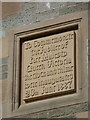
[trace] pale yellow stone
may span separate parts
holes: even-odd
[[[23,99],[27,100],[27,99],[39,97],[56,93],[61,93],[61,91],[64,95],[64,92],[75,89],[75,68],[74,70],[75,58],[74,51],[75,51],[74,47],[75,39],[75,35],[74,31],[70,31],[68,32],[62,33],[41,38],[24,42],[22,48],[22,61],[23,59],[22,66],[22,79],[23,83],[22,87],[23,95],[22,94]]]

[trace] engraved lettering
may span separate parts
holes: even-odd
[[[58,93],[58,95],[62,93],[64,96],[64,92],[68,93],[68,91],[71,91],[75,89],[75,61],[74,54],[75,54],[74,50],[75,36],[75,32],[73,31],[69,31],[67,32],[61,33],[44,37],[28,41],[25,41],[22,46],[23,51],[22,53],[24,57],[23,56],[22,63],[22,76],[23,93],[22,91],[23,96],[23,100],[27,101],[28,100],[45,96],[53,95],[53,96]]]

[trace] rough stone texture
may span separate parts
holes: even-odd
[[[34,3],[29,3],[25,2],[27,3],[22,3],[17,6],[18,3],[16,3],[16,8],[14,12],[10,10],[9,11],[8,10],[8,6],[12,6],[14,5],[11,2],[10,5],[5,3],[6,4],[2,6],[3,8],[1,9],[6,9],[8,12],[7,15],[4,10],[2,13],[5,17],[4,19],[3,17],[2,24],[1,23],[0,26],[2,25],[4,31],[5,30],[6,30],[10,28],[14,28],[14,27],[23,25],[28,24],[29,24],[42,21],[47,19],[56,18],[56,17],[71,13],[80,11],[85,10],[88,8],[88,3],[85,3],[81,2],[83,3],[67,2],[60,2],[56,3],[58,2],[44,3],[46,2],[42,3],[43,2],[39,3],[33,2]],[[3,72],[2,78],[5,79],[7,77],[7,73],[5,72]],[[9,45],[6,45],[7,40],[6,42],[5,40],[5,42],[3,42],[3,47],[5,48]],[[7,52],[9,50],[7,50],[3,50],[3,55],[5,51]],[[4,33],[5,32],[1,32],[2,36]],[[5,69],[5,65],[4,64],[3,69]],[[2,57],[8,56],[6,55]],[[7,70],[7,66],[6,64],[6,68]],[[7,54],[9,53],[5,53]],[[6,8],[5,7],[6,5]],[[5,38],[5,35],[4,36]],[[90,55],[89,56],[90,58]]]
[[[44,111],[39,111],[41,112],[26,115],[23,116],[25,118],[58,118],[59,116],[59,118],[63,117],[68,118],[76,118],[76,113],[79,113],[90,110],[89,108],[88,110],[88,103],[83,103],[81,104],[77,104],[72,106],[68,106],[59,108],[52,109]],[[22,116],[18,116],[20,117],[18,118],[22,118]]]
[[[5,17],[2,22],[2,25],[4,30],[7,29],[18,26],[32,23],[39,22],[43,20],[54,18],[55,18],[62,15],[69,14],[73,12],[81,11],[86,9],[88,8],[88,4],[86,3],[81,3],[67,2],[61,3],[63,2],[56,3],[58,2],[44,3],[46,2],[42,3],[38,3],[32,2],[34,3],[22,3],[20,6],[20,3],[16,3],[14,5],[15,6],[16,5],[16,10],[15,7],[13,8],[15,9],[14,13],[10,8],[7,7],[9,6],[13,7],[13,4],[11,2],[10,5],[6,3],[4,3],[2,7],[4,8],[2,8],[3,12],[2,10],[2,15],[5,16]],[[7,77],[7,73],[5,72],[3,72],[2,78],[5,79]],[[6,9],[6,11],[8,11],[8,13],[6,12],[5,11],[4,9]],[[2,69],[5,69],[5,65],[3,66],[4,68]],[[22,9],[21,9],[21,5],[22,5]],[[5,48],[7,47],[5,46],[4,46]],[[7,65],[6,68],[7,70]],[[19,10],[23,10],[21,11]],[[17,5],[18,4],[18,7]],[[89,56],[90,58],[90,55]]]
[[[14,14],[5,18],[4,18],[2,23],[3,29],[6,29],[11,28],[17,26],[28,24],[42,21],[43,20],[54,18],[55,18],[62,15],[69,14],[71,13],[80,11],[85,10],[88,8],[88,3],[65,3],[67,2],[63,3],[44,3],[46,2],[42,3],[37,3],[33,2],[35,3],[23,3],[23,10],[14,15]]]
[[[90,33],[90,3],[89,1],[89,5],[88,9],[89,7],[88,16],[88,28],[89,32],[87,33]],[[88,34],[88,39],[89,37],[88,42],[88,59],[90,62],[90,34]]]
[[[0,80],[6,79],[7,78],[8,70],[8,57],[4,57],[6,58],[0,59]]]
[[[13,28],[15,27],[24,25],[38,22],[43,21],[47,19],[50,19],[55,18],[59,16],[64,16],[62,15],[69,14],[75,12],[86,10],[88,8],[88,4],[86,3],[71,3],[67,2],[69,3],[22,3],[21,10],[19,10],[19,9],[14,12],[8,13],[5,15],[3,15],[7,17],[4,17],[2,22],[3,24],[3,25],[0,22],[0,30],[2,25],[3,27],[3,30],[8,30],[9,28]],[[40,111],[40,112],[27,115],[24,115],[23,117],[28,118],[43,118],[47,117],[48,118],[60,117],[75,118],[79,116],[77,115],[76,117],[76,113],[80,113],[81,112],[90,110],[90,107],[88,107],[88,103],[82,103],[75,105],[71,106],[67,106],[65,107],[53,109],[52,110]],[[8,54],[7,52],[3,58],[0,58],[0,80],[7,80],[8,70]],[[6,83],[4,81],[5,85],[4,87],[6,87]],[[5,46],[5,43],[2,45]],[[6,94],[5,92],[4,90],[4,94]],[[23,116],[20,116],[18,117],[22,117]],[[1,106],[0,109],[1,111]],[[0,84],[1,86],[1,82]],[[0,102],[1,104],[1,100]],[[5,100],[4,102],[6,102]],[[90,58],[90,55],[89,56]]]

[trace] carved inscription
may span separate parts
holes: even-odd
[[[74,61],[75,63],[74,53],[74,49],[75,35],[74,31],[71,31],[63,33],[53,35],[46,37],[36,39],[27,41],[22,44],[22,54],[23,52],[22,59],[22,82],[23,96],[23,100],[27,101],[29,99],[43,97],[41,96],[53,95],[59,93],[63,93],[75,89],[75,66]]]

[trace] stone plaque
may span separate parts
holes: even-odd
[[[76,88],[76,47],[75,32],[73,31],[68,31],[70,32],[66,32],[52,35],[32,40],[24,41],[22,45],[22,79],[21,77],[22,83],[22,97],[25,102],[28,102],[45,98],[53,97],[61,95],[63,95],[75,92]]]

